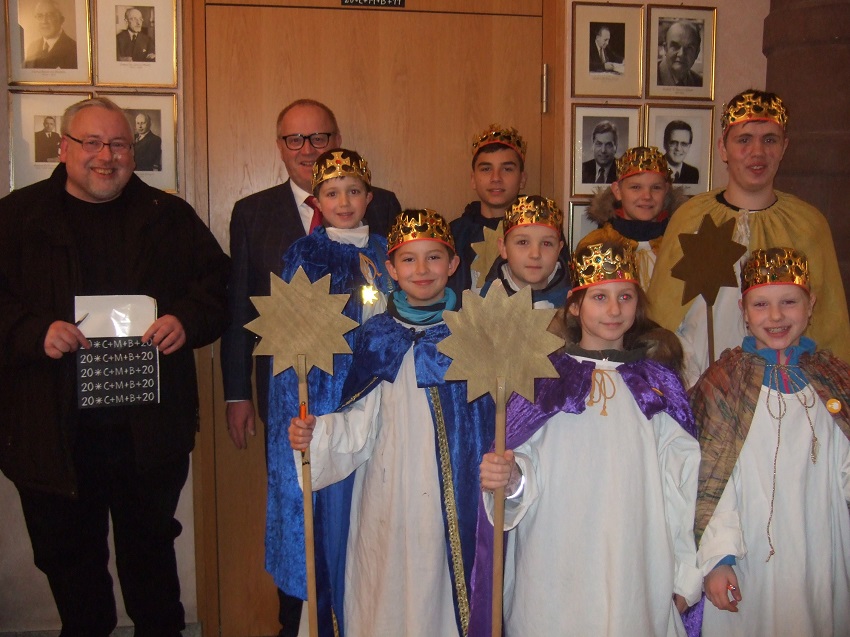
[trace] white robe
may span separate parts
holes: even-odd
[[[385,382],[344,411],[318,418],[311,447],[311,464],[314,490],[338,481],[356,470],[353,492],[345,578],[345,633],[347,637],[454,637],[458,635],[447,556],[435,446],[434,426],[425,389],[417,388],[413,352],[411,347],[405,355],[395,383]],[[296,461],[300,467],[300,454],[296,454]]]
[[[785,394],[786,412],[782,419],[771,535],[775,553],[770,559],[767,529],[772,491],[774,454],[777,446],[778,421],[769,414],[766,404],[767,389],[763,386],[749,431],[733,471],[702,538],[698,555],[698,566],[707,574],[726,554],[737,557],[735,568],[742,600],[737,613],[719,611],[706,600],[703,628],[703,637],[751,637],[759,634],[774,637],[822,637],[850,635],[850,515],[846,504],[850,497],[850,444],[818,398],[809,411],[819,443],[818,461],[813,465],[810,456],[812,433],[803,407],[793,394]],[[774,414],[778,413],[774,391],[771,406]]]
[[[514,452],[526,479],[521,495],[506,502],[505,529],[512,530],[508,539],[509,558],[505,568],[505,624],[507,637],[637,635],[643,637],[685,635],[684,626],[671,598],[675,592],[683,595],[691,605],[700,598],[701,576],[696,567],[693,525],[700,454],[697,441],[664,412],[647,421],[616,369],[619,363],[596,361],[596,370],[608,370],[607,401],[588,406],[583,414],[558,413]],[[492,495],[484,498],[491,516]]]

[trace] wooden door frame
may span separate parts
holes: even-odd
[[[200,402],[201,431],[196,440],[193,463],[195,546],[198,616],[204,635],[218,635],[220,623],[219,578],[215,456],[215,428],[225,426],[220,366],[218,361],[219,343],[197,351]],[[183,113],[185,136],[185,195],[201,218],[210,222],[208,140],[205,32],[207,0],[182,0]],[[541,0],[543,27],[542,56],[548,66],[548,113],[541,117],[541,194],[555,198],[563,208],[567,207],[567,189],[564,177],[564,109],[566,30],[566,3],[561,0]],[[339,8],[339,0],[288,0],[286,6]],[[429,11],[457,9],[459,0],[429,0]],[[495,12],[517,13],[507,10],[513,0],[488,0]]]

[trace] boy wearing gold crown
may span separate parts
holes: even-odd
[[[460,300],[464,289],[480,289],[484,283],[478,281],[478,272],[472,270],[472,263],[477,257],[472,245],[484,241],[484,229],[497,230],[504,217],[525,185],[527,178],[524,164],[528,146],[515,128],[492,124],[473,139],[471,186],[479,199],[468,204],[461,217],[452,221],[450,225],[461,264],[448,283]]]
[[[286,252],[281,277],[289,282],[300,267],[313,283],[326,275],[331,275],[330,294],[351,294],[342,313],[360,323],[386,308],[385,297],[394,287],[385,266],[387,255],[386,238],[370,233],[363,220],[371,198],[371,173],[366,161],[355,151],[338,148],[322,153],[313,166],[312,188],[325,223],[294,243]],[[289,595],[306,599],[306,575],[304,537],[303,501],[288,439],[289,419],[299,411],[298,382],[295,370],[291,368],[269,380],[268,455],[268,486],[266,532],[266,567],[280,589]],[[320,634],[333,635],[331,608],[340,622],[343,617],[344,555],[352,479],[323,489],[316,497],[314,516],[317,532],[316,557]],[[315,367],[308,374],[311,412],[317,414],[330,413],[341,403],[343,383],[352,361],[351,355],[335,354],[333,376]],[[354,331],[345,336],[350,345],[354,346]]]
[[[310,448],[314,490],[355,475],[347,550],[344,630],[347,637],[402,635],[408,637],[465,636],[469,610],[468,589],[473,557],[478,496],[478,464],[483,453],[492,445],[495,407],[489,395],[468,403],[466,382],[442,380],[451,360],[436,350],[436,345],[450,334],[441,314],[456,307],[456,298],[446,281],[459,264],[448,223],[437,213],[427,209],[402,211],[390,232],[388,270],[400,288],[390,295],[387,312],[373,317],[358,329],[353,364],[345,385],[346,400],[339,412],[319,417],[293,418],[289,431],[293,450]]]
[[[844,292],[829,225],[823,215],[812,206],[791,195],[774,190],[773,184],[788,142],[786,135],[788,112],[781,99],[775,94],[750,89],[733,97],[724,110],[721,121],[722,135],[718,142],[719,157],[727,164],[729,181],[726,188],[698,195],[682,206],[672,218],[666,232],[673,238],[662,245],[649,291],[652,317],[664,327],[678,332],[685,350],[688,385],[693,385],[709,364],[706,306],[702,297],[682,305],[684,282],[673,277],[670,270],[683,257],[678,234],[696,232],[706,214],[718,226],[730,219],[737,220],[733,240],[753,249],[782,245],[792,247],[808,255],[812,283],[819,292],[819,310],[810,329],[811,336],[824,348],[831,349],[841,360],[850,361],[850,326]],[[735,288],[723,287],[719,291],[713,310],[716,352],[738,345],[746,334],[737,308],[741,292]],[[736,273],[740,273],[740,264],[736,264]]]
[[[481,291],[481,295],[486,295],[493,281],[499,279],[509,295],[527,286],[531,286],[533,307],[546,309],[562,307],[570,289],[567,260],[562,256],[563,242],[563,214],[554,201],[543,196],[520,196],[504,217],[504,236],[497,239],[501,258],[496,260]]]
[[[702,576],[696,567],[693,520],[700,453],[688,400],[677,374],[671,368],[677,360],[655,355],[669,348],[655,346],[660,339],[677,346],[676,336],[646,319],[645,297],[638,284],[634,251],[631,245],[617,238],[599,243],[582,240],[571,258],[573,284],[565,308],[566,351],[550,357],[560,377],[536,380],[534,403],[516,394],[507,403],[506,454],[487,453],[480,466],[486,512],[479,516],[478,548],[474,568],[471,637],[490,636],[490,591],[492,520],[487,524],[493,503],[492,489],[506,487],[505,530],[509,532],[505,570],[505,635],[579,637],[594,635],[682,636],[686,632],[679,612],[700,598]]]
[[[589,233],[590,240],[602,241],[608,237],[619,236],[631,244],[636,252],[641,287],[647,291],[662,240],[671,216],[688,198],[683,188],[672,187],[669,167],[663,154],[656,147],[632,147],[616,160],[617,179],[610,187],[597,190],[589,206],[588,217],[597,222],[601,229]]]
[[[691,395],[702,451],[697,509],[698,564],[705,574],[704,637],[741,637],[753,635],[834,636],[850,634],[850,471],[850,367],[805,336],[816,303],[807,256],[789,247],[754,250],[742,269],[740,310],[749,333],[742,345],[724,352],[699,380]]]

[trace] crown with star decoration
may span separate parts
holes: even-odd
[[[313,167],[311,188],[314,194],[321,183],[330,179],[341,177],[352,177],[362,180],[367,186],[371,186],[371,172],[365,159],[360,156],[356,151],[338,148],[323,152],[317,159]]]
[[[665,157],[657,147],[641,146],[629,148],[616,162],[618,181],[639,173],[648,172],[656,172],[664,176],[667,180],[671,180],[671,172]]]
[[[538,195],[521,195],[505,214],[504,225],[504,234],[506,235],[512,230],[519,226],[526,225],[543,225],[551,227],[561,235],[563,231],[563,223],[564,217],[563,213],[558,207],[555,201]]]
[[[570,268],[572,279],[572,290],[577,290],[604,283],[619,281],[630,281],[640,285],[636,265],[635,249],[621,238],[615,236],[603,237],[596,231],[581,240],[571,256],[570,263]]]
[[[472,155],[474,156],[480,150],[486,146],[493,144],[501,144],[510,147],[518,153],[524,162],[526,157],[527,145],[516,129],[512,127],[508,128],[495,123],[474,137],[472,145]]]
[[[750,121],[771,121],[777,123],[785,130],[788,123],[788,112],[781,98],[775,94],[756,90],[749,90],[735,96],[724,107],[721,119],[722,134],[724,138],[729,128],[733,125]]]
[[[452,253],[456,252],[453,236],[446,220],[437,211],[426,209],[407,209],[397,215],[388,235],[388,255],[405,243],[418,240],[430,240],[442,243],[451,249]]]
[[[747,293],[751,289],[765,285],[778,284],[790,284],[799,286],[810,292],[810,281],[807,257],[802,253],[786,246],[766,249],[758,249],[753,251],[744,266],[741,273],[741,285],[742,295]]]

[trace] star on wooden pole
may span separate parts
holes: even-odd
[[[736,220],[731,218],[719,226],[715,225],[710,215],[706,213],[696,234],[684,233],[678,235],[683,256],[671,269],[672,276],[685,282],[682,300],[683,305],[700,294],[706,302],[709,359],[710,363],[715,361],[714,342],[713,307],[721,287],[738,287],[738,280],[733,266],[746,253],[747,247],[734,241],[732,237],[734,232]]]
[[[451,358],[452,362],[445,375],[445,380],[467,380],[467,400],[471,401],[489,392],[496,402],[495,452],[503,456],[505,449],[506,400],[515,391],[530,401],[534,401],[534,378],[554,378],[559,375],[547,356],[563,345],[563,340],[546,329],[557,310],[534,309],[529,285],[510,297],[498,279],[484,298],[469,290],[463,292],[463,309],[458,312],[445,311],[443,317],[452,334],[438,344],[438,350]],[[492,602],[492,636],[501,637],[503,574],[504,487],[494,493],[493,595]]]
[[[471,266],[471,270],[479,274],[478,281],[484,282],[492,267],[496,260],[500,257],[500,253],[498,243],[498,239],[504,237],[503,224],[501,221],[496,229],[491,229],[485,226],[483,228],[484,239],[482,241],[473,243],[471,246],[476,255]]]
[[[358,326],[357,322],[341,313],[349,298],[350,294],[330,294],[330,274],[312,284],[303,269],[299,267],[289,284],[270,272],[270,296],[251,296],[251,300],[259,312],[259,316],[244,326],[260,336],[261,340],[253,355],[271,355],[273,359],[273,374],[277,375],[294,366],[297,376],[301,419],[306,418],[309,403],[307,377],[309,370],[315,366],[333,376],[333,355],[351,353],[350,347],[343,335]],[[316,588],[315,545],[313,527],[312,482],[309,448],[302,455],[302,473],[309,623],[311,637],[318,637],[318,612]]]

